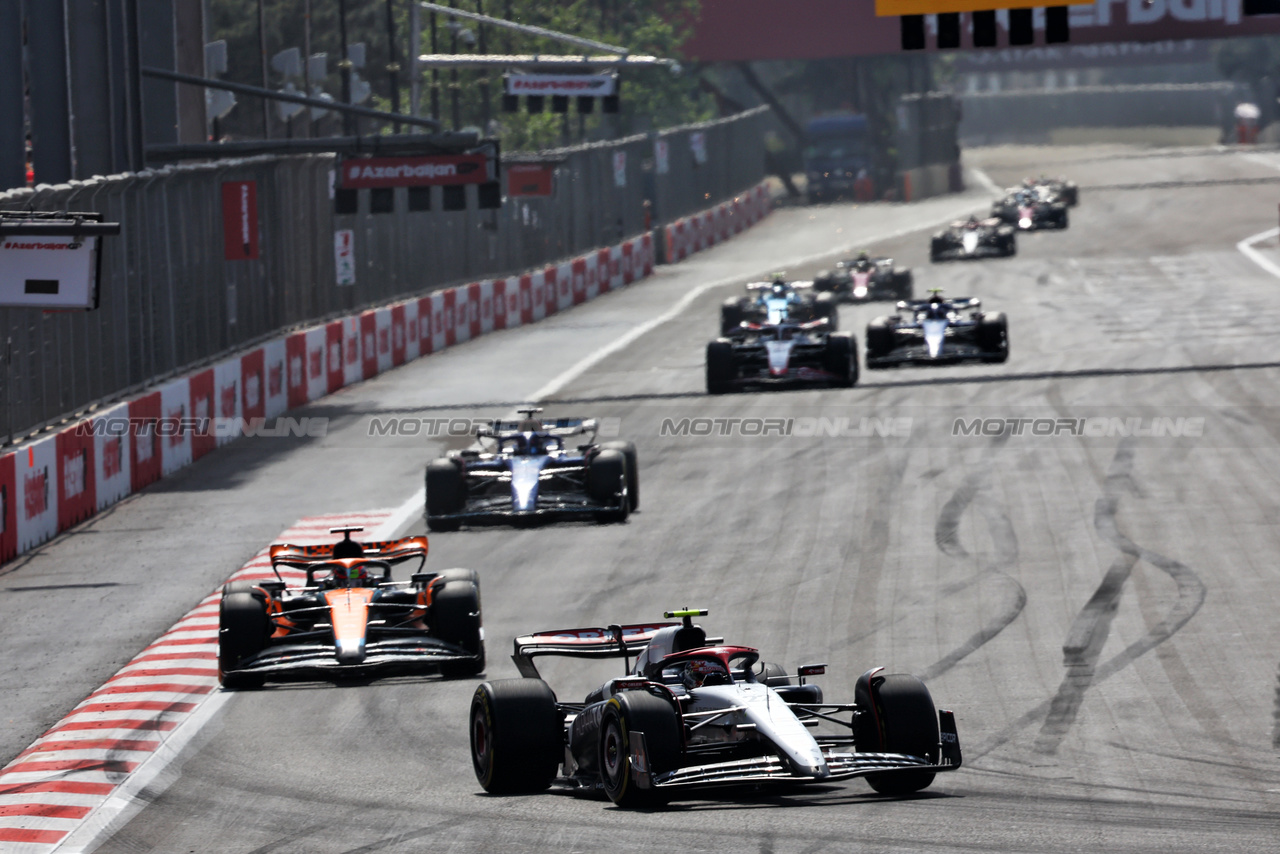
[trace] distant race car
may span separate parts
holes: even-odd
[[[1016,234],[1014,228],[1004,223],[997,217],[981,220],[971,217],[967,220],[954,221],[950,226],[931,237],[930,258],[933,262],[991,257],[1008,257],[1016,254]]]
[[[1069,220],[1066,205],[1046,188],[1017,188],[992,205],[992,216],[1021,230],[1056,229],[1067,229]]]
[[[272,545],[269,555],[276,580],[238,580],[224,586],[220,605],[218,655],[220,680],[227,689],[260,687],[268,680],[324,679],[438,672],[449,678],[482,673],[485,663],[478,577],[474,571],[461,569],[422,572],[429,546],[425,537],[360,543],[350,539],[361,527],[332,528],[345,537],[333,545],[317,546]],[[289,587],[281,576],[281,567],[305,570],[305,583]],[[392,581],[392,568],[408,561],[416,564],[408,581]]]
[[[834,332],[828,319],[824,317],[806,322],[785,321],[770,323],[743,322],[706,346],[706,381],[708,394],[722,394],[741,387],[791,385],[822,385],[850,387],[856,383],[858,371],[856,338],[850,333]]]
[[[910,269],[895,267],[892,258],[872,257],[864,252],[852,259],[839,262],[834,269],[820,271],[813,280],[813,289],[821,293],[830,293],[842,302],[860,302],[891,299],[899,300],[912,298],[913,276]]]
[[[1028,177],[1023,182],[1023,186],[1030,189],[1043,188],[1056,197],[1069,207],[1077,206],[1079,202],[1079,189],[1076,183],[1060,177],[1056,178],[1042,175],[1034,178]]]
[[[868,369],[895,367],[901,365],[936,365],[975,361],[999,363],[1006,361],[1009,349],[1007,319],[1002,312],[989,313],[980,311],[980,300],[975,298],[945,299],[936,290],[929,300],[898,303],[898,315],[875,318],[867,327],[865,361]]]
[[[798,667],[798,685],[777,664],[762,664],[757,650],[711,638],[690,619],[708,611],[682,610],[665,614],[683,621],[546,631],[516,639],[514,660],[523,678],[484,682],[475,691],[470,710],[470,741],[474,770],[483,789],[495,793],[535,792],[555,784],[588,792],[602,792],[620,807],[654,807],[680,797],[705,797],[704,791],[715,787],[820,784],[862,776],[882,794],[904,795],[929,787],[937,773],[957,770],[963,762],[953,712],[936,709],[928,689],[917,677],[871,669],[855,681],[853,702],[825,702],[823,688],[806,680],[825,671],[825,664]],[[560,701],[538,672],[533,659],[545,655],[581,658],[622,658],[624,675],[610,680],[578,702]]]
[[[462,525],[534,523],[563,518],[593,518],[601,522],[624,521],[639,505],[639,476],[635,444],[623,441],[595,442],[598,423],[592,419],[559,419],[544,422],[535,417],[541,408],[519,409],[524,418],[517,421],[496,421],[476,434],[482,448],[453,451],[429,463],[426,472],[426,523],[434,531],[455,531]]]
[[[803,322],[824,318],[828,320],[828,328],[833,331],[838,327],[838,309],[835,295],[815,292],[812,281],[789,282],[778,273],[771,281],[746,284],[747,295],[726,299],[721,308],[721,334],[728,334],[744,323],[779,323],[784,321]]]

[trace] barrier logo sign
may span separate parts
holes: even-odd
[[[259,258],[258,215],[256,196],[256,182],[252,181],[222,182],[222,205],[224,240],[224,256],[226,260],[252,260]]]
[[[336,284],[340,286],[350,286],[355,284],[356,278],[354,251],[354,231],[350,229],[340,229],[335,232],[334,242]]]

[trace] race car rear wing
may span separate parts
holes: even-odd
[[[655,622],[649,623],[610,626],[606,628],[592,627],[548,631],[515,638],[513,660],[521,675],[527,678],[541,678],[533,659],[540,656],[555,656],[585,658],[628,658],[641,652],[657,632],[664,628],[682,626],[681,622]],[[719,642],[723,639],[709,638],[706,643]]]
[[[590,418],[562,418],[558,419],[543,419],[541,432],[557,436],[569,436],[589,433],[594,434],[598,429],[598,420]],[[506,434],[514,434],[519,433],[523,422],[512,420],[494,420],[490,425],[477,429],[477,436],[487,438],[498,438]]]
[[[413,559],[421,560],[420,569],[428,553],[428,539],[424,536],[414,536],[391,541],[373,541],[360,543],[364,557],[393,564]],[[302,546],[279,542],[270,546],[270,558],[273,570],[277,571],[280,566],[304,569],[311,565],[334,560],[334,548],[342,543],[311,546]]]
[[[980,307],[982,299],[975,297],[946,299],[946,303],[954,310],[965,310]],[[931,305],[930,300],[921,300],[899,301],[896,305],[896,309],[916,311],[928,309]]]

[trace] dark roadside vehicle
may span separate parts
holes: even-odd
[[[974,216],[966,220],[955,221],[946,228],[932,235],[930,245],[930,258],[932,262],[956,260],[973,260],[994,257],[1010,257],[1017,253],[1016,234],[1014,227],[995,217],[980,220]]]
[[[761,663],[758,650],[710,637],[691,620],[706,610],[682,610],[664,614],[682,621],[547,631],[515,639],[514,659],[522,678],[483,682],[472,697],[469,730],[474,770],[483,789],[493,793],[537,792],[555,785],[585,793],[601,793],[621,807],[661,807],[674,798],[706,797],[707,790],[722,790],[731,798],[733,788],[822,784],[862,776],[881,794],[904,796],[930,786],[937,773],[958,770],[962,761],[953,712],[936,709],[928,689],[917,677],[871,669],[853,682],[853,702],[827,702],[822,688],[807,679],[825,673],[825,664],[798,667],[798,684],[777,664]],[[562,701],[540,676],[533,659],[540,656],[623,659],[623,675],[605,682],[579,702]]]
[[[224,585],[220,607],[219,676],[225,688],[261,688],[266,681],[367,678],[377,676],[435,673],[452,678],[479,674],[485,667],[479,580],[476,572],[462,568],[423,573],[429,545],[425,537],[359,543],[350,538],[361,527],[331,528],[345,537],[335,544],[318,546],[272,545],[269,555],[275,579],[243,579]],[[394,581],[393,568],[410,563],[410,579]],[[300,584],[287,584],[283,573],[303,574]]]
[[[975,361],[1001,363],[1007,360],[1009,349],[1007,318],[1002,312],[983,312],[978,298],[946,299],[935,289],[929,300],[900,302],[895,315],[876,318],[867,326],[865,363],[868,369],[890,368],[905,365],[944,365]]]
[[[820,271],[813,280],[813,289],[821,293],[831,293],[839,302],[858,303],[880,300],[909,300],[913,294],[913,274],[909,268],[896,267],[892,258],[871,256],[865,251],[854,258],[838,262],[834,269]]]
[[[544,421],[535,417],[542,409],[533,407],[518,410],[523,417],[516,421],[496,420],[476,433],[480,448],[452,451],[445,457],[432,460],[426,468],[425,522],[432,531],[456,531],[463,525],[534,524],[564,519],[596,520],[602,522],[622,522],[639,506],[639,477],[636,446],[630,441],[596,442],[597,420],[568,418]]]

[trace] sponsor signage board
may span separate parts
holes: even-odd
[[[492,162],[488,155],[481,153],[472,154],[361,158],[344,160],[340,170],[340,182],[343,189],[365,189],[443,185],[480,184],[494,180]]]
[[[527,74],[511,73],[505,76],[505,91],[507,95],[576,96],[604,97],[617,94],[617,76],[612,74]]]

